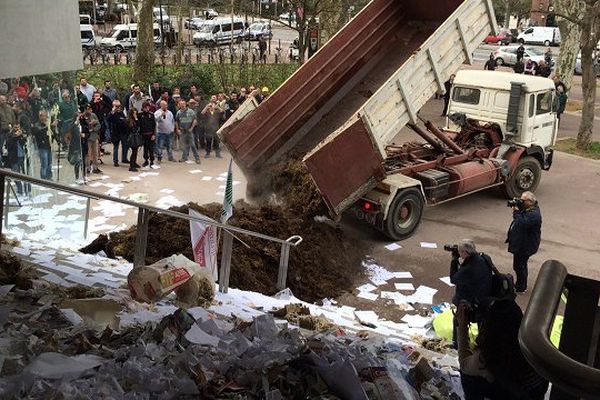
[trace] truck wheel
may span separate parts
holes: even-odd
[[[497,65],[502,66],[504,65],[504,61],[503,58],[499,57],[497,58],[496,59]]]
[[[524,39],[518,39],[518,43],[522,44],[526,44],[525,43]]]
[[[401,191],[397,193],[390,206],[390,210],[384,225],[384,233],[393,240],[402,240],[412,235],[420,223],[423,211],[424,202],[421,194],[419,190],[415,188],[409,188]]]
[[[507,197],[511,199],[516,197],[520,197],[523,192],[528,191],[534,192],[538,186],[541,179],[541,172],[542,170],[539,161],[533,157],[529,156],[525,156],[520,159],[514,172],[505,183],[504,187],[504,191]]]
[[[544,46],[550,46],[550,41],[546,40],[545,42],[544,40]]]

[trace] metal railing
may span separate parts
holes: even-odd
[[[527,309],[524,316],[519,333],[519,341],[524,354],[536,371],[552,383],[551,400],[600,399],[600,310],[598,306],[600,297],[600,281],[593,280],[569,274],[564,265],[557,261],[549,260],[542,265]],[[567,300],[564,312],[564,318],[558,348],[553,345],[549,337],[561,299],[564,291]]]
[[[301,236],[294,235],[286,239],[282,239],[215,221],[211,219],[192,216],[175,211],[146,205],[128,200],[90,192],[51,181],[36,178],[9,170],[0,168],[0,185],[2,189],[0,195],[0,216],[5,216],[8,210],[10,193],[10,185],[6,185],[12,180],[26,182],[36,185],[87,198],[87,204],[84,231],[87,231],[90,205],[90,200],[106,200],[111,202],[118,203],[138,209],[136,232],[136,240],[133,264],[135,269],[144,265],[147,247],[148,227],[151,212],[158,213],[181,219],[200,222],[223,229],[224,234],[221,252],[221,262],[219,274],[219,291],[224,293],[228,291],[234,233],[250,236],[276,243],[281,245],[280,259],[277,283],[277,289],[282,290],[286,288],[290,249],[300,244],[303,240]],[[0,217],[0,235],[3,228],[3,221]]]

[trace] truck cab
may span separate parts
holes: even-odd
[[[454,80],[448,110],[448,115],[461,114],[484,123],[489,123],[497,125],[503,136],[510,136],[513,144],[527,148],[535,148],[541,165],[545,170],[549,169],[552,162],[552,147],[555,143],[558,131],[558,126],[555,105],[555,85],[551,79],[534,76],[504,72],[496,72],[473,70],[458,71]],[[506,125],[509,118],[509,108],[512,83],[521,83],[518,112],[516,118],[517,124],[515,132],[510,132]],[[457,128],[448,117],[446,130],[450,132]]]

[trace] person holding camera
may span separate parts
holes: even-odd
[[[469,333],[470,310],[466,304],[462,304],[457,308],[456,317],[458,328],[458,354],[461,378],[461,382],[466,400],[481,400],[485,399],[500,400],[543,400],[548,387],[548,382],[537,374],[522,354],[518,340],[518,334],[523,315],[521,310],[514,300],[510,299],[494,300],[483,315],[479,325],[479,332],[474,349],[470,346]]]
[[[491,270],[483,255],[477,252],[476,247],[473,241],[468,239],[460,240],[459,245],[449,246],[445,246],[445,250],[452,251],[452,260],[450,266],[450,280],[456,287],[452,302],[455,305],[466,304],[471,311],[470,318],[472,322],[478,322],[482,313],[489,303],[492,289],[492,277]],[[455,348],[457,345],[457,321],[455,316],[454,322],[453,337],[453,341]]]
[[[513,219],[508,231],[507,237],[505,243],[508,243],[508,251],[513,254],[513,266],[516,276],[516,280],[515,287],[517,294],[523,294],[527,292],[528,264],[529,258],[537,252],[539,248],[541,237],[541,230],[542,218],[536,197],[532,192],[527,191],[522,194],[520,199],[514,199],[508,202],[508,206],[512,207],[513,213]]]

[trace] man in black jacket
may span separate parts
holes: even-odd
[[[52,156],[50,134],[52,131],[52,127],[49,128],[48,123],[48,112],[42,109],[39,113],[38,121],[34,126],[32,130],[33,135],[37,148],[40,161],[40,175],[41,179],[52,180]]]
[[[457,251],[453,251],[450,269],[450,280],[456,287],[452,302],[456,306],[463,302],[467,302],[472,307],[480,307],[482,310],[486,308],[490,299],[492,287],[492,277],[491,268],[481,254],[477,252],[476,247],[473,241],[468,239],[464,239],[459,242]],[[454,323],[453,341],[456,345],[456,319]]]
[[[516,274],[516,280],[515,287],[517,294],[524,294],[527,290],[528,264],[528,259],[538,251],[541,238],[541,232],[542,216],[535,196],[532,192],[526,191],[521,196],[522,203],[518,206],[513,207],[513,220],[509,228],[506,241],[508,244],[508,251],[513,254],[513,268]]]

